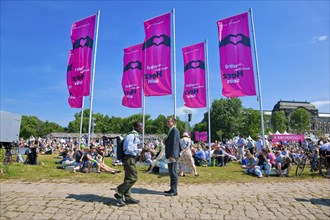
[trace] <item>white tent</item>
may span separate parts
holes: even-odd
[[[286,135],[288,134],[286,130],[283,134]]]
[[[275,135],[277,135],[281,134],[278,130],[277,132],[276,130]]]

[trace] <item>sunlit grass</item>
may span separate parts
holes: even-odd
[[[113,175],[104,173],[100,174],[96,173],[92,173],[88,174],[79,172],[75,173],[71,173],[66,170],[56,169],[57,164],[54,162],[59,160],[53,157],[57,155],[39,155],[38,160],[42,162],[42,165],[25,165],[21,163],[13,163],[4,166],[5,173],[0,176],[0,181],[11,180],[16,180],[30,182],[38,181],[57,182],[70,182],[101,183],[111,183],[118,184],[122,182],[124,177],[124,172]],[[245,175],[237,162],[233,162],[224,167],[196,167],[200,176],[196,177],[192,174],[188,174],[184,177],[180,177],[179,182],[181,183],[192,184],[212,183],[212,184],[224,182],[257,182],[292,181],[311,179],[321,179],[320,174],[311,174],[307,168],[301,177],[294,177],[296,166],[293,167],[290,173],[291,178],[281,178],[274,176],[267,178],[260,179],[249,175]],[[146,172],[148,168],[147,166],[138,166],[139,174],[139,183],[168,183],[169,179],[168,175],[164,174],[147,174]],[[110,158],[105,158],[105,163],[112,167]],[[116,166],[115,169],[123,170],[123,166]]]

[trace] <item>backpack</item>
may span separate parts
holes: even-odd
[[[117,159],[120,160],[124,159],[124,139],[122,139],[118,136],[117,138],[116,136],[117,146]]]
[[[125,149],[124,148],[124,141],[127,136],[126,135],[124,139],[120,139],[122,138],[119,136],[116,137],[117,145],[117,159],[120,160],[124,159],[125,154],[124,153]],[[137,141],[136,140],[136,137],[135,136],[133,142]],[[129,133],[132,134],[134,133]]]

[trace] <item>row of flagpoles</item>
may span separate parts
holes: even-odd
[[[131,108],[143,108],[143,127],[145,117],[146,103],[145,96],[160,96],[173,95],[174,109],[174,117],[176,117],[176,62],[175,39],[175,12],[173,8],[172,12],[144,21],[145,37],[144,42],[124,49],[122,85],[124,96],[122,100],[122,105]],[[217,21],[219,42],[220,64],[220,75],[222,83],[222,94],[226,97],[256,96],[249,24],[249,16],[247,12]],[[90,109],[88,139],[88,146],[90,142],[90,130],[91,124],[95,69],[98,29],[100,12],[98,10],[97,14],[74,23],[71,30],[72,48],[69,53],[67,77],[68,90],[70,94],[69,101],[70,106],[74,108],[82,108],[83,113],[84,96],[90,96]],[[183,95],[184,105],[190,108],[208,108],[208,137],[209,147],[211,142],[209,77],[208,66],[208,48],[207,39],[203,42],[182,48],[182,52],[184,60],[184,90]],[[264,139],[263,113],[258,62],[252,10],[249,9],[251,19],[258,84],[258,98],[260,106],[262,133]],[[80,137],[81,137],[82,117],[81,113]],[[144,140],[144,128],[143,130],[143,142]],[[92,59],[93,65],[91,70]]]

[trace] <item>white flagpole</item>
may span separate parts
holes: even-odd
[[[263,109],[262,102],[261,85],[259,73],[259,67],[257,49],[256,40],[254,27],[254,23],[252,9],[251,7],[249,10],[251,18],[253,39],[254,45],[254,50],[256,66],[256,72],[258,84],[258,96],[260,108],[261,122],[262,131],[263,147],[266,147],[265,142],[264,126]]]
[[[79,142],[79,150],[81,145],[82,131],[83,118],[84,106],[84,96],[82,97],[82,101],[81,116],[80,127]]]
[[[143,97],[143,119],[142,123],[143,127],[142,140],[142,146],[144,149],[145,137],[145,100],[144,89],[143,91],[143,95],[142,93]]]
[[[174,104],[174,118],[176,119],[177,114],[176,111],[176,54],[175,37],[175,8],[173,8],[172,11],[172,23],[171,28],[172,26],[172,31],[171,31],[173,35],[173,78],[174,90],[173,94]]]
[[[210,157],[209,158],[209,162],[211,162],[211,154],[210,156],[211,150],[211,127],[210,110],[210,99],[209,78],[209,74],[208,57],[208,42],[206,38],[204,46],[205,52],[204,51],[205,57],[205,72],[207,76],[207,101],[208,119],[208,139],[209,153]]]
[[[90,112],[89,119],[88,136],[88,147],[90,146],[91,132],[91,126],[92,114],[93,110],[92,109],[93,101],[94,83],[95,74],[96,60],[97,45],[98,37],[99,20],[100,14],[100,10],[97,11],[96,25],[96,29],[94,38],[95,40],[95,44],[93,54],[93,67],[92,78],[91,87],[90,104]]]

